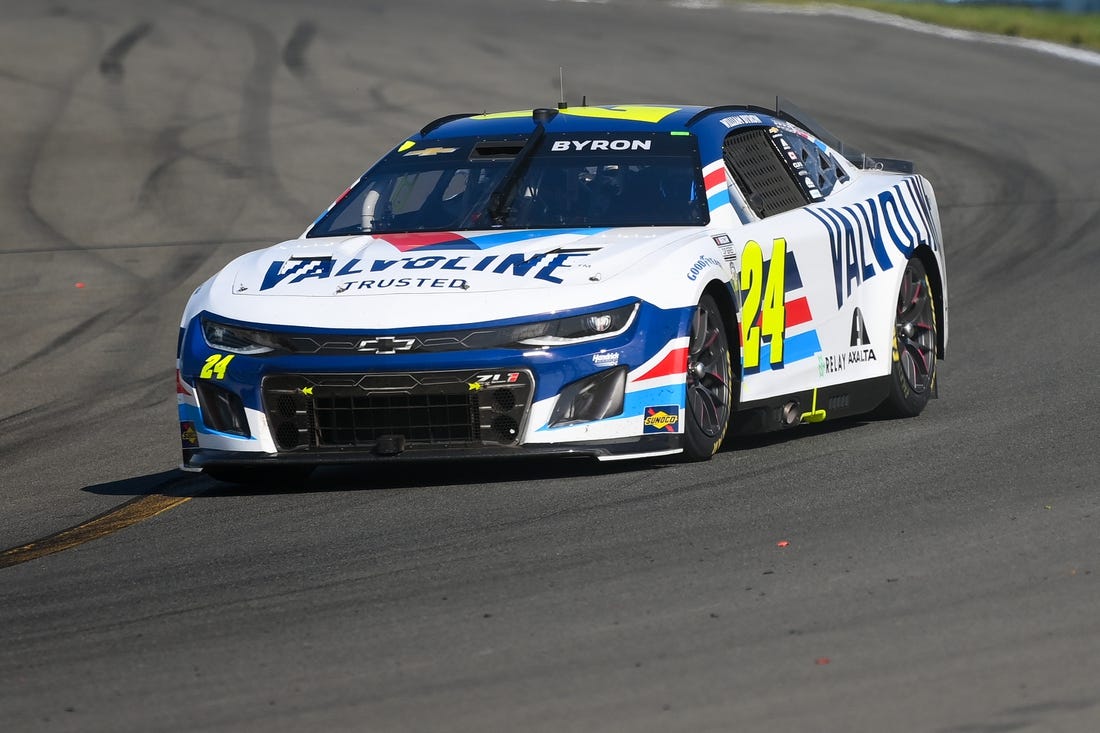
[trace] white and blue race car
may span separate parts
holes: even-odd
[[[184,467],[228,480],[303,473],[320,464],[532,455],[584,455],[606,460],[673,455],[705,461],[734,433],[775,430],[865,413],[915,417],[937,393],[936,366],[948,341],[946,276],[938,210],[932,186],[905,161],[870,158],[835,139],[798,112],[749,106],[561,106],[554,108],[443,117],[403,141],[362,176],[298,238],[239,257],[199,287],[185,308],[179,337],[177,386]]]

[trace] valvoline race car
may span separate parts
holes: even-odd
[[[304,473],[318,464],[530,455],[585,455],[604,460],[673,455],[705,461],[730,433],[775,430],[874,411],[887,416],[916,416],[937,393],[936,368],[947,342],[947,288],[938,210],[932,186],[905,161],[868,158],[787,106],[559,106],[555,108],[443,117],[403,141],[361,177],[297,239],[241,256],[199,287],[186,307],[179,337],[177,385],[184,467],[227,480]]]

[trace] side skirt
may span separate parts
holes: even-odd
[[[792,428],[802,424],[831,420],[868,413],[877,408],[889,394],[890,374],[877,378],[819,388],[815,390],[809,390],[740,404],[731,420],[730,433],[736,435],[758,434]]]

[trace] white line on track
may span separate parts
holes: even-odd
[[[792,6],[751,3],[737,6],[742,9],[751,12],[778,14],[831,15],[855,19],[952,39],[1019,47],[1090,65],[1100,66],[1100,53],[1040,40],[1018,38],[944,27],[866,9],[828,4],[800,6]]]
[[[796,6],[755,3],[731,3],[727,0],[666,0],[670,6],[689,10],[712,9],[728,7],[750,12],[815,16],[832,15],[870,22],[951,39],[1011,46],[1030,50],[1094,66],[1100,66],[1100,53],[1046,41],[1005,36],[945,27],[861,8],[826,4]],[[613,0],[547,0],[551,2],[569,2],[585,4],[608,4]]]

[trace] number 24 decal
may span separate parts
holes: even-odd
[[[224,379],[228,365],[235,355],[233,354],[226,355],[218,354],[212,354],[205,362],[199,376],[204,379]]]
[[[759,368],[763,336],[767,336],[770,347],[770,365],[781,365],[783,361],[785,326],[785,306],[784,302],[785,284],[786,240],[777,237],[773,242],[772,251],[766,277],[763,249],[756,241],[749,241],[743,250],[740,278],[740,288],[745,294],[742,317],[743,347],[743,367],[748,368]]]

